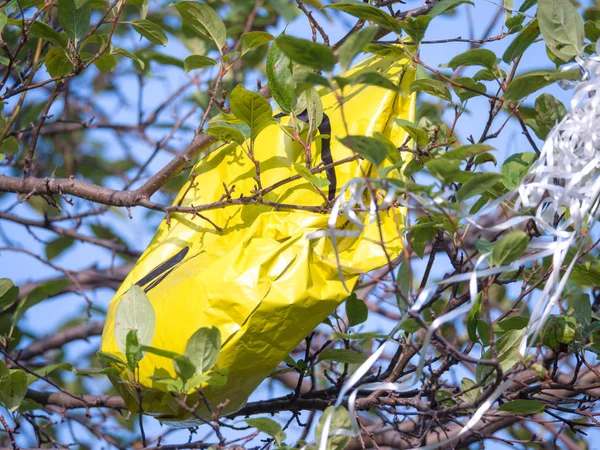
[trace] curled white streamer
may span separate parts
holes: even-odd
[[[379,358],[385,349],[388,341],[385,341],[353,374],[342,387],[339,393],[333,408],[338,408],[342,405],[345,396],[360,380],[371,368]],[[333,410],[330,410],[326,417],[322,430],[319,448],[319,450],[327,450],[327,443],[328,439],[331,434],[330,431],[333,414]],[[354,420],[353,415],[351,415],[351,420]]]
[[[473,271],[457,275],[429,285],[420,293],[410,311],[418,314],[436,285],[469,281],[470,301],[463,306],[438,318],[430,325],[426,337],[427,344],[439,327],[471,309],[477,297],[477,278],[512,271],[532,261],[551,256],[553,265],[550,275],[533,311],[519,346],[519,353],[524,357],[543,329],[565,286],[583,247],[583,230],[592,228],[598,219],[600,199],[600,57],[576,58],[576,64],[562,69],[567,70],[576,66],[582,70],[582,81],[573,86],[574,92],[567,115],[549,133],[538,160],[531,166],[526,177],[515,190],[492,202],[475,215],[462,217],[474,226],[492,231],[504,231],[530,220],[534,221],[538,229],[551,240],[536,239],[530,242],[527,255],[508,265],[478,269],[488,259],[489,254],[482,255],[478,260]],[[384,180],[356,178],[345,185],[333,206],[327,229],[313,233],[309,239],[327,237],[331,239],[339,268],[340,262],[336,238],[361,235],[365,222],[356,211],[369,212],[370,221],[375,220],[378,210],[397,204],[407,207],[412,207],[399,196],[400,190]],[[450,440],[422,447],[419,450],[430,450],[447,444],[462,436],[474,427],[515,379],[511,376],[494,390],[455,437]],[[342,387],[334,407],[340,407],[345,397],[378,360],[385,347],[385,342],[359,368]],[[479,225],[480,218],[498,207],[510,198],[514,198],[515,216],[497,225],[485,227]],[[429,201],[413,193],[401,192],[424,208],[435,211],[443,199],[439,198]],[[368,206],[364,204],[365,191],[374,187],[387,191],[384,200],[378,205],[372,195]],[[365,384],[359,389],[399,389],[407,383],[382,383]],[[319,450],[325,450],[332,417],[330,412],[324,423]],[[356,435],[358,431],[354,416],[354,405],[358,389],[349,395],[349,410],[352,419],[353,431],[349,435]],[[352,230],[340,230],[336,226],[340,212],[356,227]],[[423,348],[413,384],[420,378],[425,359],[426,344]],[[570,249],[575,249],[575,255],[561,278],[560,272]],[[570,213],[555,224],[555,217],[561,217],[566,211]],[[600,55],[600,40],[595,48]]]

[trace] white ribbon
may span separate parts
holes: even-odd
[[[543,329],[565,286],[584,245],[583,236],[596,222],[599,214],[600,188],[600,57],[590,57],[586,59],[576,58],[576,64],[563,68],[567,71],[575,66],[582,70],[583,80],[574,86],[574,92],[567,115],[549,133],[538,160],[531,166],[526,176],[517,189],[492,202],[472,217],[464,211],[463,218],[474,226],[492,231],[504,231],[530,220],[534,221],[538,229],[551,240],[540,238],[530,242],[525,256],[506,266],[478,269],[488,259],[489,253],[480,256],[471,272],[460,274],[431,284],[424,288],[409,311],[418,314],[437,285],[469,281],[470,302],[434,320],[427,332],[413,384],[418,382],[424,365],[427,346],[434,332],[442,325],[469,311],[475,303],[477,295],[477,279],[500,273],[509,272],[540,258],[552,256],[552,270],[534,309],[519,347],[519,352],[523,358]],[[428,200],[414,193],[404,192],[385,180],[357,178],[345,185],[335,202],[328,223],[328,229],[313,233],[309,238],[329,237],[332,242],[339,268],[340,262],[336,239],[340,237],[358,236],[363,232],[364,222],[356,211],[368,212],[370,222],[376,219],[378,210],[397,204],[410,208],[410,204],[402,199],[401,194],[417,202],[422,209],[438,211],[443,198]],[[510,375],[481,405],[453,441],[473,428],[514,380]],[[341,388],[335,407],[341,406],[344,398],[377,361],[385,349],[385,342],[359,368]],[[506,200],[514,197],[515,216],[495,226],[481,227],[478,222],[482,216],[497,209]],[[377,383],[361,386],[361,389],[381,389],[394,390],[408,385],[404,383]],[[330,413],[324,423],[319,450],[325,450],[332,417]],[[354,405],[358,390],[354,390],[348,398],[354,436],[358,433],[354,416]],[[352,230],[339,230],[336,226],[340,212],[356,227]],[[366,189],[386,190],[385,198],[378,205],[372,195],[365,197]],[[576,251],[562,278],[560,273],[570,248]],[[419,448],[425,450],[437,448],[450,443],[447,441]],[[535,215],[517,215],[535,207]],[[372,198],[368,205],[364,205],[364,197]],[[596,45],[600,55],[600,40]],[[556,216],[562,218],[555,224]]]

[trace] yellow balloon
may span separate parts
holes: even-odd
[[[378,177],[377,172],[367,160],[355,159],[332,167],[315,175],[329,182],[320,192],[307,178],[298,175],[305,163],[305,150],[274,122],[260,133],[254,143],[254,156],[260,163],[260,178],[263,188],[278,185],[264,195],[260,204],[235,204],[203,211],[202,216],[176,212],[160,225],[153,239],[110,303],[101,345],[102,352],[124,359],[115,335],[115,312],[125,293],[134,285],[140,286],[146,293],[155,312],[155,330],[151,343],[152,347],[183,355],[189,338],[201,327],[218,327],[223,344],[215,368],[228,373],[225,385],[217,387],[204,383],[203,393],[213,407],[226,403],[220,413],[230,413],[242,408],[249,396],[307,334],[316,328],[349,295],[340,278],[333,247],[328,237],[308,240],[309,233],[326,229],[329,215],[323,206],[338,195],[342,187],[354,177]],[[346,75],[376,71],[401,88],[395,91],[371,85],[355,85],[321,96],[324,115],[319,131],[323,137],[314,140],[311,148],[313,169],[322,163],[332,165],[356,154],[339,140],[349,135],[371,136],[380,132],[399,147],[407,136],[393,119],[415,120],[415,96],[408,91],[416,72],[408,59],[373,56],[359,64]],[[257,184],[255,166],[246,153],[247,146],[231,143],[215,150],[194,166],[192,179],[182,189],[174,204],[195,206],[252,196]],[[364,212],[364,231],[357,236],[339,238],[337,242],[342,272],[347,288],[352,289],[361,274],[385,265],[388,260],[381,241],[389,255],[396,256],[402,249],[401,231],[405,224],[405,209],[397,208],[378,212],[378,220],[371,223]],[[142,403],[144,411],[177,426],[193,426],[198,420],[168,392],[168,387],[156,377],[176,377],[172,359],[146,352],[139,364],[139,381],[142,387]],[[108,362],[119,370],[120,376],[111,379],[131,410],[139,411],[139,401],[129,371],[122,365]],[[187,402],[191,406],[198,400],[195,390],[190,390]],[[348,227],[347,221],[340,216],[338,227]],[[284,205],[298,205],[309,210],[295,209]],[[293,181],[276,184],[295,176]]]

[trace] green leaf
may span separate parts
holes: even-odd
[[[508,232],[500,241],[495,243],[492,252],[492,259],[495,264],[499,266],[510,264],[522,256],[529,243],[529,238],[527,234],[522,231]]]
[[[333,332],[332,337],[338,339],[360,340],[367,339],[384,339],[388,336],[386,334],[374,332],[358,333],[347,333]]]
[[[451,86],[462,102],[463,102],[469,99],[486,93],[486,88],[484,84],[479,82],[474,81],[472,78],[464,77],[459,77],[452,80],[461,86]]]
[[[66,371],[71,372],[74,368],[72,364],[67,362],[60,363],[47,365],[35,370],[33,374],[27,373],[27,384],[30,385],[41,377],[45,377],[57,371]]]
[[[213,41],[221,53],[226,40],[226,28],[223,22],[213,8],[197,1],[178,1],[175,5],[182,18],[183,24],[198,33],[205,36]]]
[[[444,13],[452,9],[453,9],[462,4],[469,4],[474,5],[473,1],[467,0],[446,0],[438,2],[429,12],[428,15],[435,17]]]
[[[540,31],[537,19],[533,19],[528,25],[524,27],[509,45],[503,55],[503,62],[509,63],[517,58],[524,53],[529,46],[533,44],[540,34]]]
[[[410,89],[410,93],[419,92],[423,92],[448,101],[452,100],[451,94],[449,90],[445,84],[440,81],[431,79],[419,79],[421,80],[416,80],[411,84]]]
[[[442,155],[442,159],[459,160],[465,160],[489,151],[495,149],[489,145],[483,144],[474,144],[472,145],[461,146],[447,152]]]
[[[467,324],[467,328],[469,339],[474,343],[478,343],[477,328],[477,322],[479,319],[481,311],[482,297],[481,295],[478,295],[475,303],[471,309],[468,316]]]
[[[184,388],[183,386],[183,390],[188,391],[192,389],[201,388],[204,383],[208,382],[210,378],[208,374],[204,373],[200,373],[193,376],[188,380],[186,382]]]
[[[116,68],[117,62],[116,58],[112,54],[108,53],[104,53],[99,59],[94,60],[94,64],[101,72],[110,73]]]
[[[21,370],[16,370],[10,371],[4,362],[0,360],[0,403],[13,412],[21,405],[26,393],[28,384],[26,374]]]
[[[587,21],[586,21],[584,25],[585,37],[589,40],[593,42],[599,41],[600,37],[600,25],[596,22],[589,20]]]
[[[473,77],[473,81],[493,81],[498,80],[502,78],[506,78],[506,73],[502,70],[497,67],[493,69],[484,68],[478,71]]]
[[[398,269],[397,273],[396,282],[399,288],[401,293],[407,298],[411,293],[412,273],[410,260],[404,259],[401,263]],[[399,303],[402,301],[399,295],[397,299]]]
[[[184,62],[178,58],[173,56],[162,53],[151,51],[153,52],[148,52],[143,54],[149,59],[162,65],[166,65],[178,67],[182,69],[184,68]]]
[[[318,361],[323,361],[328,360],[342,363],[347,364],[362,364],[368,357],[368,356],[354,350],[344,349],[330,349],[324,351],[320,353],[318,357]]]
[[[242,34],[240,38],[242,51],[242,55],[246,53],[253,48],[261,46],[275,39],[274,36],[269,33],[262,31],[251,31]]]
[[[542,333],[542,343],[554,350],[560,350],[562,346],[571,344],[574,340],[576,335],[577,323],[575,318],[562,315],[551,315]]]
[[[313,132],[315,132],[321,124],[323,119],[323,107],[321,98],[315,88],[309,88],[303,91],[294,109],[294,114],[298,114],[305,110],[307,113],[309,125],[309,129]]]
[[[137,334],[137,330],[132,329],[127,333],[126,340],[126,355],[127,363],[129,370],[133,373],[142,355],[140,345]]]
[[[12,280],[5,278],[0,278],[0,311],[5,309],[16,301],[18,297],[19,292],[19,288],[13,284]]]
[[[302,70],[301,66],[298,66],[296,72],[293,76],[293,81],[295,84],[295,94],[301,93],[308,89],[314,88],[316,86],[324,86],[326,87],[330,86],[329,82],[326,78],[311,71]],[[348,85],[349,81],[345,78],[338,76],[334,76],[334,79],[340,87]],[[297,103],[294,109],[298,109]]]
[[[173,361],[175,371],[182,380],[187,380],[193,377],[196,372],[196,367],[188,357],[171,351],[160,349],[151,346],[143,345],[140,347],[142,351],[164,357]]]
[[[506,372],[514,367],[522,358],[519,352],[519,345],[526,331],[525,330],[512,330],[500,336],[496,341],[496,349],[497,355],[502,371]],[[494,369],[490,366],[478,365],[476,371],[476,376],[478,383],[486,379],[486,384],[490,384],[494,377],[492,376],[486,376]],[[483,341],[485,336],[489,336],[489,331],[483,330],[479,330],[479,335]],[[484,354],[482,358],[487,359],[491,358],[492,352],[489,348]],[[480,320],[479,323],[484,325],[489,328],[489,326]],[[490,344],[484,342],[485,347]]]
[[[309,41],[285,35],[281,35],[276,40],[279,49],[291,60],[301,65],[319,70],[327,71],[331,71],[335,64],[335,59],[333,53],[329,47]]]
[[[497,323],[495,329],[499,332],[507,332],[513,330],[520,330],[526,328],[529,322],[530,318],[525,316],[514,316],[503,320]]]
[[[358,299],[355,293],[353,293],[345,300],[345,307],[346,313],[350,327],[358,325],[363,323],[367,320],[368,316],[368,309],[364,301]]]
[[[549,50],[557,57],[565,62],[569,61],[582,53],[584,37],[584,27],[582,19],[577,9],[570,0],[539,0],[537,16],[540,30]]]
[[[510,14],[507,10],[507,15],[505,23],[506,28],[508,29],[508,33],[511,34],[519,31],[522,29],[522,25],[525,20],[526,16],[521,14],[517,14],[511,17]]]
[[[374,71],[361,71],[346,79],[353,84],[361,84],[380,87],[389,90],[397,92],[401,90],[400,87],[395,84],[388,78],[382,74],[378,72]],[[336,77],[337,80],[341,77]]]
[[[437,235],[437,231],[433,222],[430,222],[424,218],[418,218],[418,224],[410,228],[409,241],[412,248],[419,258],[423,258],[425,254],[425,249],[428,243],[432,242]]]
[[[4,361],[0,360],[0,401],[3,405],[8,406],[9,401],[11,386],[11,376],[10,371],[4,362]]]
[[[501,169],[502,181],[505,187],[510,190],[516,189],[527,172],[532,163],[537,159],[536,155],[532,152],[528,152],[524,153],[518,153],[512,155],[506,159]]]
[[[507,412],[512,414],[521,415],[527,415],[536,414],[544,412],[544,403],[539,400],[532,400],[518,399],[504,403],[498,407],[499,411]]]
[[[351,440],[351,437],[340,434],[338,430],[351,430],[351,423],[348,411],[342,406],[336,408],[335,406],[330,406],[325,409],[316,427],[315,434],[318,449],[321,446],[320,441],[322,437],[324,424],[328,416],[331,415],[331,419],[329,436],[326,436],[327,441],[326,450],[343,450],[347,447]]]
[[[415,45],[419,45],[423,39],[426,31],[433,17],[428,15],[422,15],[417,17],[409,17],[399,23],[400,27],[411,37]]]
[[[45,58],[45,66],[48,73],[52,78],[58,77],[62,77],[70,73],[73,68],[72,64],[65,52],[59,47],[51,47],[47,54]]]
[[[384,57],[392,57],[401,59],[407,57],[407,53],[404,48],[397,45],[389,44],[384,44],[378,43],[376,44],[370,44],[365,47],[365,52]]]
[[[401,29],[397,21],[391,16],[380,9],[370,5],[347,2],[342,2],[331,5],[326,7],[329,8],[343,11],[353,16],[366,21],[372,22],[388,30],[399,33]]]
[[[199,55],[191,55],[184,60],[184,70],[186,73],[192,70],[204,68],[219,64],[216,60],[205,56]]]
[[[62,237],[58,237],[58,238],[46,244],[45,251],[47,259],[51,260],[55,258],[71,247],[75,242],[74,238]]]
[[[294,92],[295,84],[292,78],[293,74],[291,69],[292,65],[291,61],[279,48],[275,41],[270,47],[267,55],[266,66],[267,79],[272,96],[283,112],[287,113],[291,111],[294,100]]]
[[[577,295],[571,304],[568,312],[576,319],[576,323],[581,326],[585,330],[591,325],[593,312],[589,295],[587,294],[581,294]]]
[[[64,76],[73,70],[73,65],[64,51],[59,47],[53,47],[49,50],[44,63],[46,66],[46,70],[51,77],[62,77]]]
[[[153,380],[154,383],[164,389],[168,392],[174,395],[179,395],[183,392],[184,388],[184,383],[182,380],[176,379],[157,376],[150,376],[149,379]]]
[[[154,310],[146,294],[138,285],[133,285],[121,298],[115,313],[115,322],[114,331],[117,344],[122,353],[126,356],[127,346],[127,336],[131,330],[136,330],[139,344],[144,345],[149,345],[152,341],[154,335],[156,319]]]
[[[237,129],[233,127],[227,126],[213,126],[206,129],[206,133],[222,141],[227,142],[234,142],[240,145],[244,143],[246,138],[242,132]]]
[[[149,41],[155,44],[160,45],[167,45],[168,41],[168,38],[163,30],[160,26],[149,20],[145,19],[138,19],[131,22],[133,27],[140,35],[144,37]]]
[[[272,419],[266,418],[253,418],[245,420],[248,425],[257,429],[258,430],[271,436],[275,439],[278,445],[285,439],[285,434],[282,429],[280,424]]]
[[[394,119],[396,123],[408,133],[418,147],[423,147],[427,145],[429,141],[427,130],[407,120],[403,119]]]
[[[114,48],[111,52],[112,55],[118,55],[126,57],[136,62],[141,69],[144,70],[145,66],[145,64],[143,60],[142,60],[137,56],[131,52],[125,49],[121,48]]]
[[[538,0],[525,0],[519,9],[519,12],[525,12],[536,4]]]
[[[514,1],[512,0],[503,0],[502,4],[505,10],[505,24],[511,17],[511,11],[514,7]]]
[[[536,71],[524,74],[514,79],[509,85],[505,93],[505,99],[509,101],[515,101],[520,99],[559,80],[567,80],[576,81],[581,78],[581,72],[578,70],[570,70],[566,71]]]
[[[360,52],[374,39],[377,32],[377,27],[372,26],[364,28],[357,33],[350,36],[342,45],[339,49],[339,60],[341,68],[344,72],[348,68],[353,58]]]
[[[357,135],[347,136],[343,138],[337,138],[341,143],[373,164],[374,166],[379,167],[387,157],[387,148],[385,144],[376,138]]]
[[[90,23],[91,15],[91,0],[58,0],[58,19],[61,26],[70,38],[76,41],[80,40],[86,35],[88,27]]]
[[[461,385],[460,390],[461,394],[465,399],[465,400],[473,402],[477,400],[481,394],[481,388],[473,388],[477,384],[472,380],[464,377],[461,381]]]
[[[43,409],[43,405],[31,399],[27,398],[25,398],[21,403],[18,409],[20,413],[30,411],[39,410]]]
[[[105,376],[119,376],[119,370],[114,367],[107,367],[100,369],[87,369],[77,370],[76,375],[81,376],[85,375],[88,376],[100,375]]]
[[[536,134],[540,139],[545,140],[547,136],[554,126],[563,119],[567,112],[565,106],[558,100],[550,94],[542,94],[536,98],[535,106],[536,116],[535,120],[536,126],[534,130]]]
[[[184,382],[193,377],[196,373],[196,368],[194,364],[190,361],[188,357],[184,356],[179,356],[173,359],[175,371],[177,374]]]
[[[15,154],[18,152],[19,148],[19,144],[15,137],[14,136],[10,136],[0,143],[0,152],[6,154]]]
[[[64,49],[67,47],[67,39],[66,35],[60,33],[45,23],[40,21],[36,21],[31,25],[30,32],[30,36],[37,37],[45,40],[55,45]]]
[[[455,70],[460,66],[483,66],[489,69],[495,68],[496,64],[496,55],[491,51],[486,49],[479,48],[475,49],[469,50],[454,57],[447,65],[448,66]]]
[[[238,85],[231,94],[230,101],[231,110],[236,117],[241,120],[249,126],[251,130],[251,139],[254,140],[264,128],[273,123],[273,113],[268,101],[259,94],[245,89],[242,85]]]
[[[26,375],[24,371],[20,370],[13,370],[10,375],[10,387],[7,404],[6,405],[8,409],[12,412],[16,411],[23,401],[25,397],[27,390],[28,384]]]
[[[456,194],[458,200],[463,201],[487,191],[493,187],[502,178],[501,174],[485,172],[483,173],[477,173],[465,183],[461,187]]]
[[[112,363],[121,366],[125,366],[128,364],[120,358],[115,355],[108,353],[100,351],[97,351],[96,354],[99,361],[103,364],[108,364]]]
[[[459,178],[461,176],[460,163],[459,161],[451,160],[446,160],[442,158],[428,161],[425,165],[432,175],[440,180],[445,184],[448,184],[456,181],[461,182]],[[462,181],[463,182],[468,181],[468,178]]]
[[[209,372],[208,375],[209,378],[207,382],[210,387],[217,389],[224,387],[227,383],[229,371],[227,368],[223,368],[219,369],[215,369]]]
[[[155,347],[144,345],[142,345],[141,348],[142,351],[146,352],[166,358],[172,360],[174,360],[180,357],[184,356],[179,354],[178,353],[167,350],[161,349]]]
[[[394,165],[398,164],[402,164],[402,160],[399,153],[398,149],[394,143],[387,136],[380,132],[377,131],[373,133],[373,137],[382,142],[386,146],[387,158]]]
[[[327,187],[330,183],[328,179],[323,177],[319,177],[308,170],[305,165],[298,163],[293,163],[293,166],[297,173],[301,175],[305,179],[319,188],[323,188]]]
[[[197,373],[204,373],[213,368],[217,361],[221,347],[221,336],[218,328],[214,327],[210,328],[200,328],[191,336],[187,343],[184,355],[190,360],[195,367]]]

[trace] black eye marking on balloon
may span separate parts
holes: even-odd
[[[321,140],[322,146],[321,153],[321,157],[323,164],[330,165],[334,163],[331,151],[331,125],[329,117],[324,112],[322,121],[318,128],[320,134],[330,136]],[[332,201],[336,198],[337,180],[335,167],[330,167],[325,170],[328,181],[329,179],[328,196],[328,200]],[[296,116],[299,119],[305,122],[308,122],[308,114],[307,110],[305,110]],[[280,118],[285,116],[288,114],[280,113],[273,117],[276,118]]]
[[[136,284],[142,287],[146,285],[151,282],[153,282],[151,286],[148,286],[147,290],[145,289],[146,292],[160,282],[164,277],[170,273],[177,264],[181,263],[189,251],[189,246],[186,246],[175,255],[166,261],[162,263],[154,269],[147,275],[138,281]]]
[[[165,279],[170,273],[174,271],[177,267],[174,267],[169,270],[158,278],[156,279],[150,284],[143,289],[145,293],[147,293]]]

